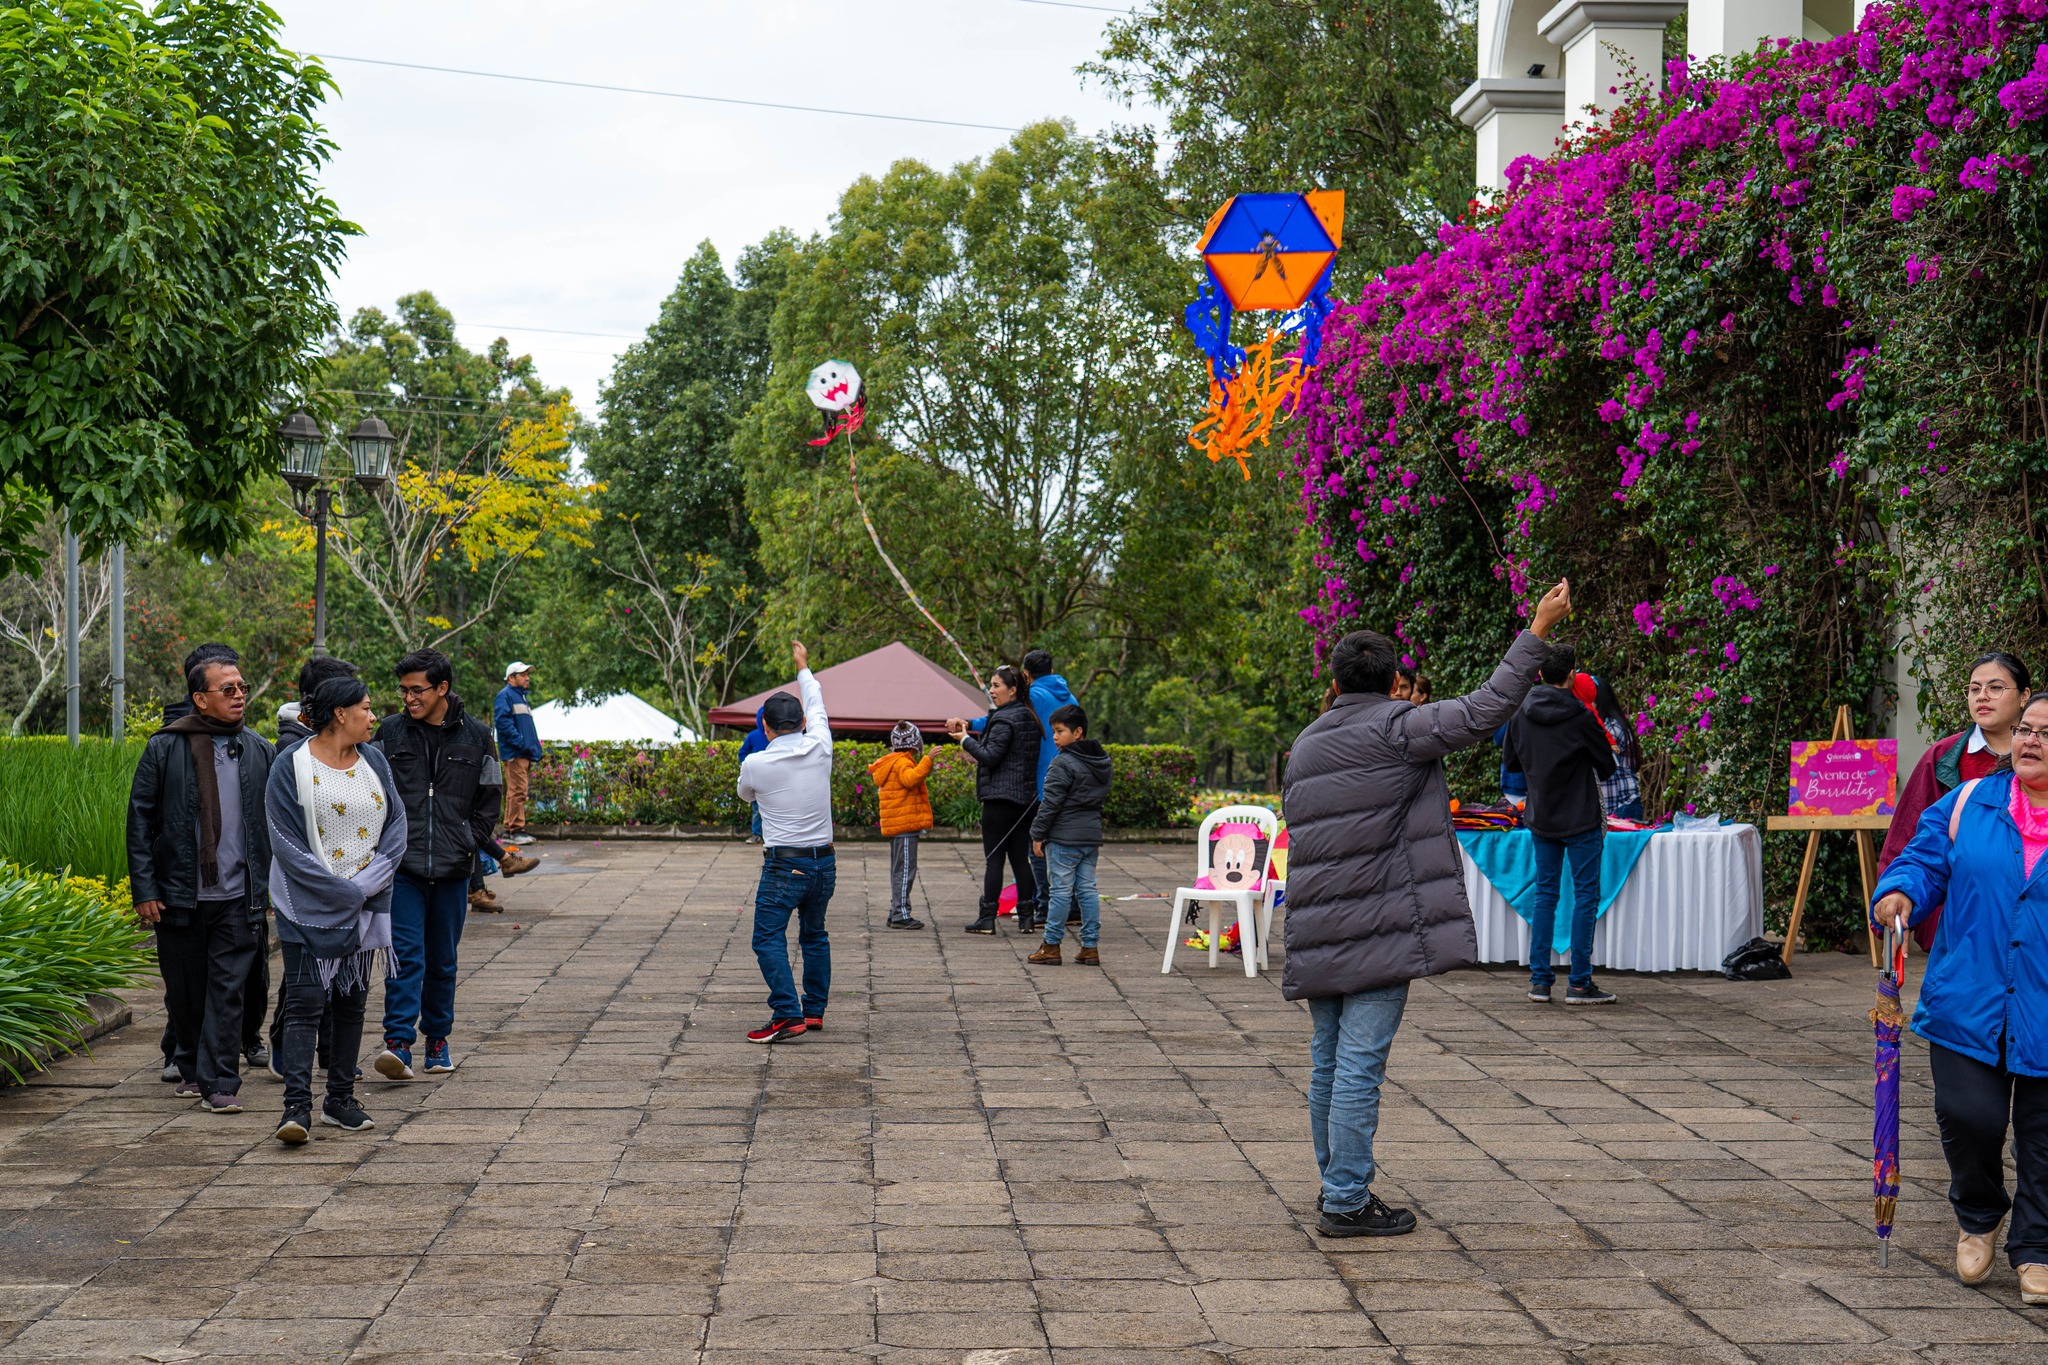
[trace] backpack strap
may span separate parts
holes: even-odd
[[[1952,844],[1957,840],[1961,815],[1973,792],[1983,779],[1970,779],[1962,786],[1948,821],[1948,833]]]

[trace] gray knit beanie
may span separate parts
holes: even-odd
[[[892,750],[915,752],[921,751],[924,744],[922,733],[917,726],[907,720],[900,721],[893,727],[889,737],[889,745]]]

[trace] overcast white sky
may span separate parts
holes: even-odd
[[[707,237],[725,260],[778,225],[805,235],[825,228],[841,191],[856,177],[909,157],[944,166],[987,153],[1007,133],[719,105],[331,62],[342,93],[327,106],[326,127],[340,147],[324,179],[344,214],[363,226],[334,287],[342,315],[429,288],[456,314],[464,343],[479,350],[498,334],[535,358],[545,380],[568,385],[589,416],[614,357],[650,323],[688,254]],[[462,0],[272,0],[286,21],[285,42],[304,52],[1011,126],[1063,116],[1090,132],[1131,117],[1074,69],[1097,53],[1110,12],[1016,0],[588,0],[581,4]]]

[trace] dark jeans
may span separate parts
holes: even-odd
[[[890,880],[891,896],[890,919],[898,920],[911,917],[911,890],[916,880],[919,845],[921,832],[913,832],[890,836]]]
[[[317,1044],[327,1055],[326,1095],[339,1101],[352,1097],[368,993],[367,987],[350,992],[322,987],[316,958],[295,944],[286,941],[282,946],[284,969],[283,1042],[276,1061],[284,1080],[284,1109],[311,1107],[311,1069]],[[331,1020],[332,1042],[325,1035]]]
[[[1038,912],[1043,915],[1050,897],[1051,880],[1047,856],[1033,852],[1030,856],[1030,864],[1038,897]]]
[[[282,1070],[283,1045],[283,1033],[287,1000],[290,987],[285,975],[281,973],[275,1004],[272,1011],[269,1033],[269,1045],[278,1066]],[[331,1007],[323,1007],[318,1028],[316,1064],[324,1070],[332,1053],[333,1015]]]
[[[1020,912],[1028,905],[1035,910],[1039,903],[1040,885],[1034,874],[1030,852],[1030,824],[1036,806],[1000,800],[983,802],[981,832],[984,857],[982,909],[985,914],[994,915],[1003,885],[1004,862],[1006,858],[1014,875]]]
[[[196,1082],[205,1094],[238,1094],[243,1002],[258,941],[258,926],[245,897],[230,901],[205,902],[194,908],[166,908],[156,931],[156,950],[176,1047],[172,1058],[183,1080]]]
[[[1553,945],[1563,863],[1569,855],[1575,885],[1570,931],[1569,984],[1586,988],[1592,984],[1591,943],[1599,905],[1604,828],[1599,828],[1561,841],[1532,834],[1536,872],[1530,946],[1531,985],[1540,990],[1554,983]]]
[[[2009,1210],[2013,1218],[2006,1240],[2010,1265],[2048,1264],[2048,1080],[2014,1074],[2003,1066],[1993,1066],[1937,1044],[1929,1044],[1937,1123],[1951,1176],[1949,1197],[1962,1230],[1978,1235],[1994,1230]],[[2015,1196],[2007,1197],[2002,1164],[2009,1128],[2017,1177]]]
[[[460,940],[467,913],[468,879],[425,880],[400,871],[394,880],[391,907],[392,933],[399,974],[386,980],[383,1032],[385,1040],[409,1048],[420,1032],[430,1039],[446,1038],[452,1032]]]
[[[795,857],[771,853],[764,858],[755,904],[753,947],[767,988],[771,1020],[822,1016],[829,998],[831,958],[825,915],[836,884],[836,857]],[[800,1003],[787,944],[787,929],[793,913],[798,920],[800,949],[803,961],[803,993]]]
[[[269,1005],[269,927],[267,914],[256,919],[257,942],[255,955],[245,987],[242,1009],[242,1048],[245,1053],[256,1050],[263,1043],[265,1036],[265,1022]]]

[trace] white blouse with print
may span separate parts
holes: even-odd
[[[315,758],[311,764],[320,846],[335,874],[350,878],[369,864],[380,841],[386,813],[386,796],[372,765],[359,757],[355,765],[345,770],[334,769]]]

